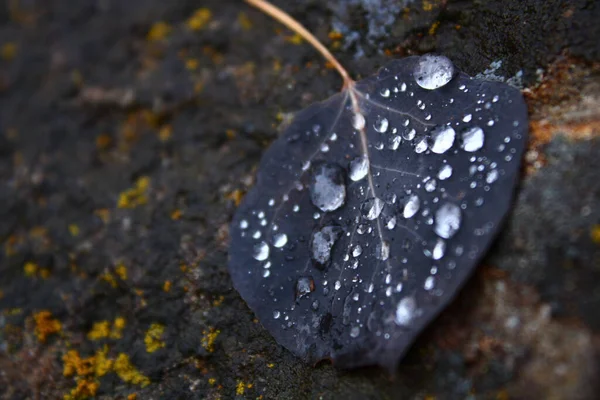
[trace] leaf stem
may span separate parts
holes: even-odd
[[[266,0],[244,0],[249,4],[257,8],[263,12],[269,15],[286,26],[291,30],[298,34],[313,46],[327,61],[331,63],[343,79],[344,84],[344,88],[353,88],[354,82],[346,70],[341,64],[319,40],[302,25],[288,14],[279,8],[275,6]]]

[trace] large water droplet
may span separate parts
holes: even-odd
[[[418,211],[420,207],[420,201],[419,197],[415,195],[411,195],[406,203],[404,207],[403,214],[404,218],[408,219],[414,216]]]
[[[368,198],[361,206],[361,210],[362,214],[365,218],[369,220],[373,220],[379,217],[384,206],[384,202],[378,198]]]
[[[355,257],[359,257],[362,253],[362,247],[360,245],[356,245],[352,251],[352,256]]]
[[[309,187],[312,203],[321,210],[325,212],[333,211],[342,206],[345,200],[346,192],[346,187],[344,181],[343,170],[338,165],[329,163],[318,164],[313,170],[313,173]]]
[[[256,244],[253,249],[253,256],[256,260],[261,261],[262,261],[266,260],[269,256],[269,247],[267,243],[263,242]]]
[[[368,174],[369,170],[369,161],[367,157],[363,156],[359,156],[350,162],[349,169],[349,176],[352,181],[358,181],[364,178]]]
[[[431,151],[438,154],[442,154],[451,148],[454,143],[455,137],[456,135],[454,129],[449,126],[445,125],[436,127],[431,133],[431,142],[430,147]]]
[[[373,126],[376,131],[380,133],[384,133],[387,131],[389,124],[388,120],[384,117],[378,116],[377,117]]]
[[[415,317],[416,316],[417,308],[416,300],[411,296],[407,296],[409,297],[405,297],[397,304],[395,316],[395,320],[396,324],[403,326],[408,326]]]
[[[315,287],[313,279],[309,277],[301,277],[297,279],[295,291],[296,291],[296,299],[301,298],[309,294],[313,291],[314,291]]]
[[[441,87],[447,84],[453,78],[455,71],[453,63],[445,56],[427,54],[420,57],[414,69],[414,76],[417,84],[424,89],[433,90]]]
[[[476,126],[469,128],[462,133],[462,149],[468,152],[473,152],[478,150],[482,148],[484,143],[484,131],[479,127]]]
[[[278,233],[273,236],[273,243],[274,247],[279,248],[283,247],[287,243],[288,239],[286,234],[282,233]]]
[[[445,203],[436,211],[435,218],[435,223],[434,230],[437,235],[445,239],[449,239],[457,232],[460,227],[461,221],[461,212],[460,207],[452,203]]]
[[[314,232],[311,239],[311,257],[314,262],[321,266],[326,266],[329,262],[331,258],[331,251],[336,241],[338,240],[342,233],[341,227],[335,226],[326,226],[319,230]]]

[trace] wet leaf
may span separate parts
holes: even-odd
[[[327,100],[300,111],[286,131],[264,154],[257,176],[257,183],[244,199],[232,222],[229,269],[236,288],[277,342],[309,362],[330,358],[340,367],[378,364],[392,369],[424,327],[452,300],[490,245],[510,205],[527,134],[527,110],[519,91],[502,83],[477,80],[455,70],[446,57],[424,56],[392,61],[377,73]]]

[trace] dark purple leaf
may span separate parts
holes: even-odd
[[[245,197],[232,222],[229,269],[236,288],[278,343],[309,362],[330,358],[341,368],[373,364],[393,368],[420,332],[450,302],[488,249],[510,205],[527,136],[527,109],[519,91],[505,84],[477,80],[455,70],[448,58],[430,55],[393,61],[375,74],[325,101],[301,110],[284,134],[265,152],[257,176],[257,183]]]

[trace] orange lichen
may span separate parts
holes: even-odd
[[[116,288],[118,283],[115,276],[109,272],[106,272],[101,275],[100,274],[100,279],[108,283],[114,288]]]
[[[111,146],[112,142],[112,138],[109,134],[103,133],[96,137],[95,143],[98,150],[106,150]]]
[[[127,400],[137,400],[137,393],[132,393],[127,396]]]
[[[424,11],[432,11],[434,6],[433,2],[432,1],[424,0],[422,3],[422,7]]]
[[[110,333],[110,321],[101,321],[93,324],[92,329],[88,332],[87,337],[90,340],[94,341],[104,339],[108,337]]]
[[[152,353],[166,346],[163,337],[165,329],[164,325],[153,323],[149,328],[146,333],[144,340],[146,347],[147,352]]]
[[[202,347],[211,354],[214,350],[214,344],[217,338],[220,333],[220,330],[216,330],[215,328],[211,327],[209,329],[202,332],[203,336],[201,340]]]
[[[192,58],[188,58],[187,60],[186,58],[185,65],[186,69],[190,71],[194,71],[198,69],[199,65],[199,61],[196,59]]]
[[[241,189],[236,189],[231,192],[227,194],[226,194],[225,198],[228,200],[233,200],[236,206],[239,206],[243,197],[243,193]]]
[[[56,334],[60,332],[62,328],[62,324],[59,320],[52,318],[51,311],[43,310],[33,315],[35,323],[35,334],[40,342],[44,343],[50,335]]]
[[[112,370],[113,361],[107,357],[108,347],[104,346],[103,348],[97,351],[93,357],[82,358],[76,350],[69,350],[63,357],[63,374],[66,378],[74,376],[77,384],[75,388],[71,389],[69,393],[64,395],[64,400],[72,400],[85,399],[95,396],[99,385],[97,378],[104,376]]]
[[[292,44],[297,45],[299,45],[303,43],[304,41],[303,37],[299,34],[293,34],[295,35],[285,37],[285,41]]]
[[[172,138],[172,135],[173,131],[172,126],[168,125],[165,125],[160,128],[159,133],[159,140],[163,142],[166,142]]]
[[[128,355],[123,353],[120,353],[115,360],[113,364],[113,369],[120,379],[125,382],[143,387],[147,386],[151,383],[148,377],[144,376],[141,372],[137,370],[133,364],[132,364]]]
[[[214,306],[212,307],[217,307],[221,305],[224,300],[224,296],[220,295],[222,296],[218,296],[215,300],[214,298],[212,305]]]
[[[123,263],[120,263],[116,266],[115,271],[116,275],[122,280],[127,280],[128,275],[127,268]]]
[[[160,41],[164,39],[168,36],[171,31],[170,25],[162,21],[159,21],[152,26],[147,35],[147,40],[152,41]]]
[[[440,21],[435,21],[430,27],[428,32],[430,36],[436,35],[435,34],[440,24]]]
[[[163,287],[163,291],[166,292],[170,292],[170,291],[172,287],[172,282],[169,280],[168,280],[164,282]]]
[[[211,11],[207,8],[200,8],[193,13],[191,17],[187,20],[186,24],[189,29],[193,31],[198,31],[204,28],[210,20],[212,16]]]
[[[147,191],[150,185],[150,178],[146,176],[143,176],[137,179],[133,187],[122,192],[119,196],[117,207],[120,208],[134,208],[146,204],[148,200],[147,195]]]
[[[94,214],[98,217],[106,224],[109,222],[110,218],[110,210],[108,209],[98,209],[94,211]]]
[[[181,219],[181,218],[183,214],[182,210],[178,209],[176,209],[171,212],[170,217],[173,220],[177,221],[177,220]]]
[[[64,395],[62,400],[82,400],[87,399],[96,395],[99,385],[100,384],[96,381],[85,379],[79,379],[75,388],[71,389],[70,393]]]

